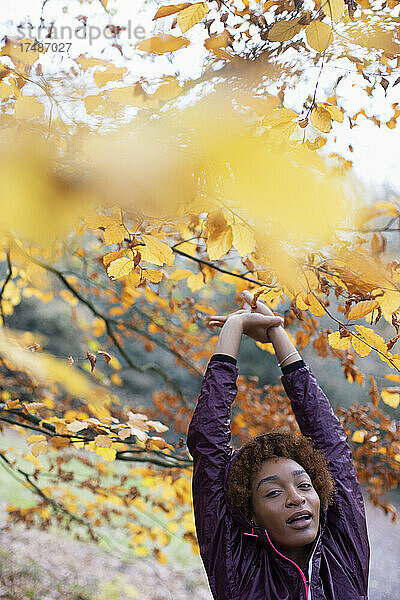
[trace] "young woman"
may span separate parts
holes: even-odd
[[[283,320],[275,315],[260,301],[255,309],[245,308],[227,316],[210,317],[209,325],[222,327],[214,352],[207,367],[197,405],[189,427],[187,444],[194,461],[193,494],[196,528],[200,551],[213,596],[217,600],[367,600],[370,552],[363,501],[345,432],[324,393],[292,344],[283,327]],[[279,428],[251,439],[240,449],[234,451],[230,445],[230,409],[237,392],[236,380],[238,373],[236,359],[243,333],[262,342],[271,341],[283,374],[282,380],[302,435]],[[252,299],[250,292],[243,292],[249,306]]]

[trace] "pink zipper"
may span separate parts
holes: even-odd
[[[293,561],[279,552],[274,546],[268,534],[267,530],[265,530],[266,535],[273,549],[281,556],[290,562],[297,568],[300,573],[304,583],[306,590],[306,600],[308,600],[309,589],[309,585],[307,585],[307,581],[305,576],[303,572],[299,566]],[[252,533],[244,533],[244,535],[246,535],[254,537],[258,537],[258,535],[254,534],[254,529],[252,529]]]

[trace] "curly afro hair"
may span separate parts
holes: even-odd
[[[253,479],[265,460],[275,457],[283,457],[292,459],[304,468],[310,477],[314,487],[320,499],[321,507],[324,511],[333,504],[335,491],[335,482],[328,468],[328,462],[324,454],[319,449],[315,448],[311,439],[296,433],[277,428],[268,433],[254,437],[242,446],[232,466],[229,476],[227,493],[231,505],[240,509],[250,519],[252,518],[251,485]]]

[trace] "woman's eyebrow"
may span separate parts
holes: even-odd
[[[265,482],[279,479],[278,475],[273,475],[262,479],[259,482],[256,489],[258,490],[259,486],[263,483]],[[296,476],[302,474],[307,474],[305,470],[304,469],[300,469],[298,470],[294,470],[292,473],[293,476]]]

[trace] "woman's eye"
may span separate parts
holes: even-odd
[[[273,491],[269,493],[264,497],[271,497],[275,494],[280,492],[278,491]],[[313,487],[312,486],[311,484],[307,483],[303,483],[302,485],[301,483],[299,487],[307,486],[309,488]]]

